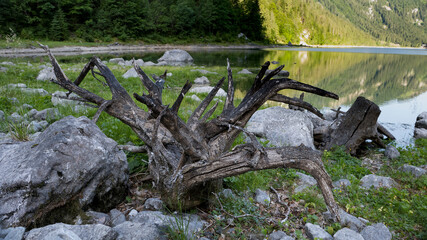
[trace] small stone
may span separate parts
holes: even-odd
[[[25,228],[23,227],[16,227],[14,228],[10,228],[2,230],[0,228],[0,239],[7,240],[19,240],[23,239],[25,231]]]
[[[364,240],[364,238],[360,234],[353,230],[348,228],[344,228],[342,229],[341,229],[334,234],[334,240]]]
[[[234,196],[234,195],[231,189],[223,189],[221,192],[221,196],[225,198],[235,197]]]
[[[385,152],[385,156],[389,158],[390,159],[395,159],[399,157],[400,155],[399,151],[393,146],[389,145],[386,148]]]
[[[60,118],[60,114],[58,109],[54,108],[49,108],[36,112],[38,113],[34,115],[34,119],[41,121],[42,120],[56,120]]]
[[[150,61],[146,62],[144,62],[143,66],[155,66],[156,64],[154,62]]]
[[[92,211],[88,211],[88,212],[84,213],[92,219],[88,221],[91,224],[99,224],[108,225],[106,224],[110,222],[110,216],[107,214],[99,212]]]
[[[200,102],[201,102],[201,99],[196,95],[191,95],[191,97],[190,98],[195,101]]]
[[[364,239],[365,240],[390,240],[392,239],[392,235],[387,227],[382,223],[377,223],[377,224],[370,226],[365,227],[361,232],[361,234]]]
[[[239,74],[253,74],[253,73],[246,69],[242,69],[242,70],[237,73]]]
[[[341,179],[339,180],[334,182],[333,185],[333,186],[337,188],[341,188],[346,187],[351,185],[351,182],[347,179]]]
[[[0,64],[5,65],[14,66],[16,65],[12,62],[7,62],[5,61]]]
[[[113,209],[109,211],[110,221],[110,226],[113,227],[114,227],[126,221],[126,218],[124,214],[118,210],[117,209]]]
[[[28,104],[23,104],[22,107],[24,109],[29,110],[33,109],[33,106],[32,106]]]
[[[348,213],[341,209],[339,210],[340,220],[340,224],[343,226],[348,227],[353,230],[359,232],[366,226],[363,222],[356,217]]]
[[[7,87],[10,88],[27,88],[26,84],[20,83],[16,84],[8,84]]]
[[[45,91],[47,90],[41,89],[25,88],[21,88],[21,90],[23,93],[32,94],[38,94],[42,96],[50,95],[49,94],[49,92]]]
[[[256,193],[254,194],[256,194],[255,198],[256,202],[257,202],[266,206],[270,205],[271,200],[268,194],[264,191],[260,189],[256,189]]]
[[[19,104],[19,100],[17,98],[13,97],[8,99],[12,102],[12,104],[16,105]]]
[[[202,77],[196,78],[194,81],[195,84],[206,85],[208,85],[210,83],[207,77],[203,76]]]
[[[55,77],[54,71],[52,67],[49,67],[42,69],[39,73],[36,79],[37,80],[41,81],[45,81],[56,80],[56,75]]]
[[[19,123],[23,121],[23,117],[17,113],[15,112],[13,113],[12,114],[12,115],[8,117],[9,121],[13,122],[14,123]]]
[[[190,89],[190,92],[193,93],[207,93],[211,92],[211,90],[215,87],[207,86],[197,86],[199,87],[194,87]],[[218,97],[226,97],[227,95],[227,94],[224,90],[220,88],[216,95]]]
[[[144,204],[144,208],[148,210],[161,210],[163,207],[163,201],[158,198],[150,198],[146,200]]]
[[[317,184],[317,181],[312,177],[308,175],[298,172],[295,174],[299,176],[299,183],[298,183],[296,188],[295,188],[294,192],[298,193],[311,186],[313,186]]]
[[[360,181],[361,185],[364,188],[368,188],[373,187],[377,189],[378,189],[382,187],[386,188],[390,188],[398,186],[398,185],[392,178],[388,177],[378,176],[374,174],[370,174],[363,177]]]
[[[330,240],[333,240],[332,236],[318,225],[310,224],[312,223],[307,223],[305,226],[305,232],[307,235],[309,239]]]
[[[136,65],[141,67],[142,65],[143,67],[144,61],[142,59],[138,59],[134,61],[136,62],[135,63]]]
[[[7,72],[8,70],[8,68],[4,67],[0,67],[0,72]]]
[[[272,233],[271,233],[268,238],[268,240],[293,240],[295,239],[291,237],[286,234],[285,232],[281,231],[276,231]]]
[[[125,62],[126,61],[122,58],[112,58],[114,59],[110,59],[109,62],[109,63],[113,63],[117,64],[121,62]]]
[[[170,72],[169,71],[166,75],[166,76],[171,77],[173,74]]]
[[[411,173],[413,175],[418,178],[427,173],[427,171],[425,169],[418,167],[406,164],[403,165],[403,166],[398,169],[401,171]]]
[[[168,62],[164,61],[161,61],[156,64],[158,66],[164,66],[169,65]]]
[[[135,69],[134,68],[130,68],[132,69],[129,69],[126,73],[122,75],[122,77],[128,79],[126,78],[131,78],[131,77],[135,78],[139,77]]]
[[[24,115],[26,118],[31,119],[39,112],[35,109],[31,109],[29,112]]]
[[[133,209],[129,212],[128,216],[134,217],[135,216],[138,214],[138,211],[134,209]]]
[[[43,129],[39,122],[37,121],[33,121],[28,125],[28,129],[32,132],[38,132],[42,130]]]
[[[215,72],[211,72],[207,70],[201,69],[193,69],[190,71],[195,72],[199,72],[203,74],[219,74]]]
[[[0,112],[0,121],[4,121],[5,117],[5,115],[3,111],[1,109]]]

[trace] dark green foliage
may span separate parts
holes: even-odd
[[[211,37],[220,41],[225,40],[236,39],[238,33],[243,32],[254,40],[262,40],[262,21],[260,13],[258,0],[246,0],[242,1],[228,0],[186,0],[182,1],[174,0],[130,0],[124,1],[102,0],[66,0],[62,1],[52,0],[6,0],[0,2],[0,34],[8,34],[11,27],[21,38],[47,38],[53,40],[82,39],[86,41],[112,41],[117,38],[122,41],[137,40],[153,40],[157,42],[164,42],[173,39],[182,39]]]

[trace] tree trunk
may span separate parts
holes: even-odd
[[[161,192],[164,200],[172,207],[191,208],[207,201],[210,194],[218,189],[218,180],[252,171],[275,168],[294,168],[306,171],[316,179],[321,189],[327,205],[332,214],[338,218],[338,207],[333,197],[331,179],[324,169],[319,152],[305,147],[263,148],[252,134],[246,132],[244,127],[254,112],[268,100],[279,101],[305,107],[319,115],[319,111],[301,100],[294,100],[277,93],[283,89],[294,89],[336,99],[339,97],[330,92],[286,78],[271,79],[285,67],[283,65],[265,75],[270,63],[266,62],[256,77],[251,88],[238,106],[234,106],[234,86],[231,67],[228,62],[228,90],[222,113],[209,121],[218,103],[208,110],[207,108],[226,79],[222,78],[214,88],[195,110],[186,122],[177,115],[184,96],[191,87],[189,81],[184,85],[178,98],[171,107],[162,103],[162,87],[151,80],[140,67],[133,65],[148,93],[143,95],[133,94],[134,98],[147,106],[151,111],[147,112],[138,107],[127,92],[120,84],[109,69],[96,57],[92,58],[77,79],[73,82],[68,79],[54,57],[46,46],[40,45],[45,49],[51,60],[57,80],[54,82],[99,107],[97,115],[103,111],[127,124],[145,143],[149,158],[149,169],[154,184]],[[107,100],[78,86],[90,70],[94,71],[95,66],[100,71],[99,75],[104,78],[112,93],[112,99]],[[245,132],[252,139],[252,143],[238,146],[231,150],[232,143],[241,132]]]

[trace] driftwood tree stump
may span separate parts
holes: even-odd
[[[368,138],[379,146],[385,148],[385,144],[381,141],[382,134],[393,140],[395,139],[393,135],[384,128],[384,127],[377,123],[378,118],[381,112],[379,106],[363,97],[358,97],[350,109],[336,120],[337,122],[332,125],[324,138],[326,143],[325,145],[325,149],[331,149],[334,145],[343,146],[354,156],[360,147]]]
[[[306,108],[319,115],[321,114],[308,103],[278,94],[281,89],[294,89],[336,99],[337,95],[321,89],[286,78],[272,78],[284,68],[282,65],[265,76],[270,63],[266,62],[257,75],[251,88],[238,106],[234,105],[234,88],[232,71],[228,62],[228,90],[222,113],[211,120],[209,120],[219,102],[207,111],[208,106],[225,80],[223,77],[194,111],[187,122],[178,117],[178,112],[184,96],[191,87],[191,83],[187,81],[175,103],[170,107],[161,103],[162,84],[157,84],[150,79],[140,67],[134,64],[135,69],[148,93],[140,95],[134,92],[133,97],[148,107],[150,111],[145,111],[137,106],[126,90],[122,87],[108,67],[95,56],[86,65],[77,79],[73,82],[68,79],[48,47],[41,45],[49,56],[57,78],[54,82],[99,107],[98,111],[94,118],[95,122],[99,114],[103,111],[129,125],[138,136],[146,145],[142,147],[149,153],[149,170],[155,185],[162,192],[162,197],[170,207],[177,207],[178,202],[184,209],[196,206],[207,201],[212,191],[211,186],[217,186],[218,180],[251,171],[276,168],[292,168],[304,170],[313,176],[317,181],[330,212],[338,219],[338,207],[333,197],[331,180],[324,167],[319,152],[303,146],[297,147],[263,148],[252,134],[247,133],[253,140],[251,144],[240,145],[230,150],[233,142],[243,129],[254,112],[268,100],[278,101]],[[96,67],[108,85],[112,94],[112,99],[107,100],[79,86],[86,75]],[[141,151],[141,147],[133,150]]]

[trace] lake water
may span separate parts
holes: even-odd
[[[229,58],[232,67],[239,68],[258,69],[265,61],[275,61],[285,65],[284,69],[290,72],[290,78],[339,94],[340,99],[336,100],[319,97],[311,94],[305,94],[305,100],[323,111],[332,108],[342,107],[346,111],[358,96],[363,96],[379,105],[382,112],[379,119],[398,139],[397,144],[403,146],[411,143],[416,116],[420,113],[427,110],[427,50],[423,49],[358,48],[275,48],[260,50],[197,50],[188,52],[193,56],[195,66],[226,66],[226,59]],[[139,53],[119,53],[103,55],[100,59],[106,59],[114,57],[122,57],[126,59],[141,58],[145,61],[156,61],[164,52],[141,52]],[[242,96],[251,85],[251,81],[236,83],[239,92]],[[292,97],[299,96],[299,93],[291,90],[284,90],[283,94]],[[91,55],[80,56],[89,59]],[[280,66],[273,64],[270,68]]]

